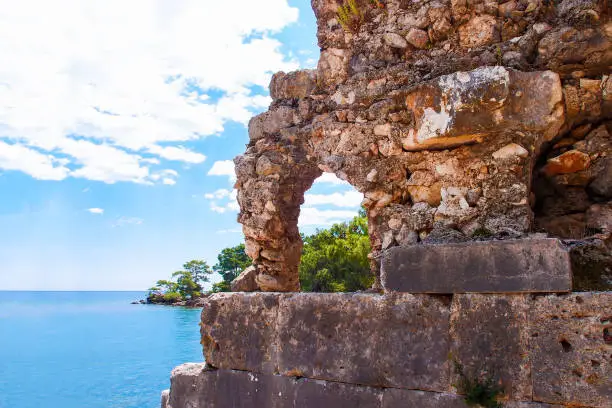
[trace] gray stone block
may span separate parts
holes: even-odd
[[[527,295],[498,295],[462,294],[454,296],[451,311],[451,353],[453,361],[462,367],[463,378],[455,367],[451,376],[451,382],[458,387],[458,391],[462,393],[461,384],[462,379],[473,379],[490,380],[502,387],[504,396],[516,400],[532,400],[532,388],[527,344],[528,336],[526,325],[529,301]]]
[[[579,293],[562,296],[551,296],[539,297],[533,301],[528,317],[529,321],[529,344],[534,392],[534,400],[571,406],[612,407],[612,291],[601,293]]]
[[[274,343],[276,336],[276,321],[278,310],[279,294],[269,293],[220,293],[212,296],[207,299],[202,311],[201,331],[205,360],[214,367],[259,372],[271,372],[275,370],[273,359]]]
[[[464,401],[463,397],[453,394],[440,393],[406,390],[388,388],[384,391],[382,407],[387,408],[468,408],[468,406]]]
[[[278,369],[280,374],[375,386],[444,391],[449,390],[449,306],[446,298],[423,295],[398,294],[390,295],[354,294],[305,294],[283,295],[279,304],[278,329]]]
[[[500,293],[543,292],[569,292],[572,287],[572,277],[570,257],[567,249],[557,239],[522,239],[520,240],[488,241],[397,247],[389,249],[383,256],[381,271],[381,282],[386,291],[417,293]]]
[[[172,372],[170,399],[168,408],[268,408],[324,407],[345,408],[380,408],[382,396],[382,390],[374,388],[306,379],[298,379],[270,374],[260,374],[243,371],[208,369],[203,365],[186,364],[178,367]]]

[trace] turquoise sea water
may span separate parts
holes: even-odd
[[[129,304],[134,300],[143,298],[145,293],[135,292],[0,292],[0,408],[158,408],[160,391],[169,387],[170,370],[181,363],[203,361],[199,338],[199,309],[191,309]]]

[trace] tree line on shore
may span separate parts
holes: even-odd
[[[351,292],[367,289],[372,285],[374,278],[371,273],[367,256],[370,251],[366,214],[363,210],[349,222],[337,223],[326,229],[317,229],[313,235],[303,236],[304,245],[299,272],[302,291],[309,292]],[[173,273],[170,280],[158,280],[155,286],[150,287],[147,302],[152,303],[174,304],[178,302],[195,299],[211,293],[231,291],[231,281],[251,264],[251,259],[246,255],[244,243],[236,246],[223,249],[218,255],[216,264],[211,268],[205,260],[192,260],[184,264],[182,269]],[[212,284],[211,290],[204,292],[204,284],[209,283],[212,273],[218,273],[223,280]]]

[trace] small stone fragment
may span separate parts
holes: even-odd
[[[400,35],[396,33],[385,33],[383,36],[385,43],[394,48],[397,48],[402,49],[407,47],[408,45],[407,41]]]
[[[426,31],[416,28],[412,27],[407,34],[406,39],[410,44],[417,48],[422,49],[426,48],[429,41],[429,37]]]
[[[525,148],[515,143],[513,143],[503,147],[492,154],[493,158],[500,160],[504,160],[516,157],[524,158],[528,157],[529,153]]]
[[[585,170],[590,166],[591,162],[589,155],[577,150],[571,150],[564,153],[559,156],[549,159],[543,171],[549,176],[561,174],[573,173]]]

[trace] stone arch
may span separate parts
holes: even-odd
[[[305,146],[285,134],[260,139],[246,154],[235,159],[237,178],[238,200],[241,210],[238,220],[243,226],[247,254],[253,259],[253,266],[243,273],[242,280],[249,283],[245,286],[240,287],[236,290],[299,291],[298,269],[303,245],[298,228],[299,209],[304,200],[304,194],[312,185],[322,172],[306,152]]]

